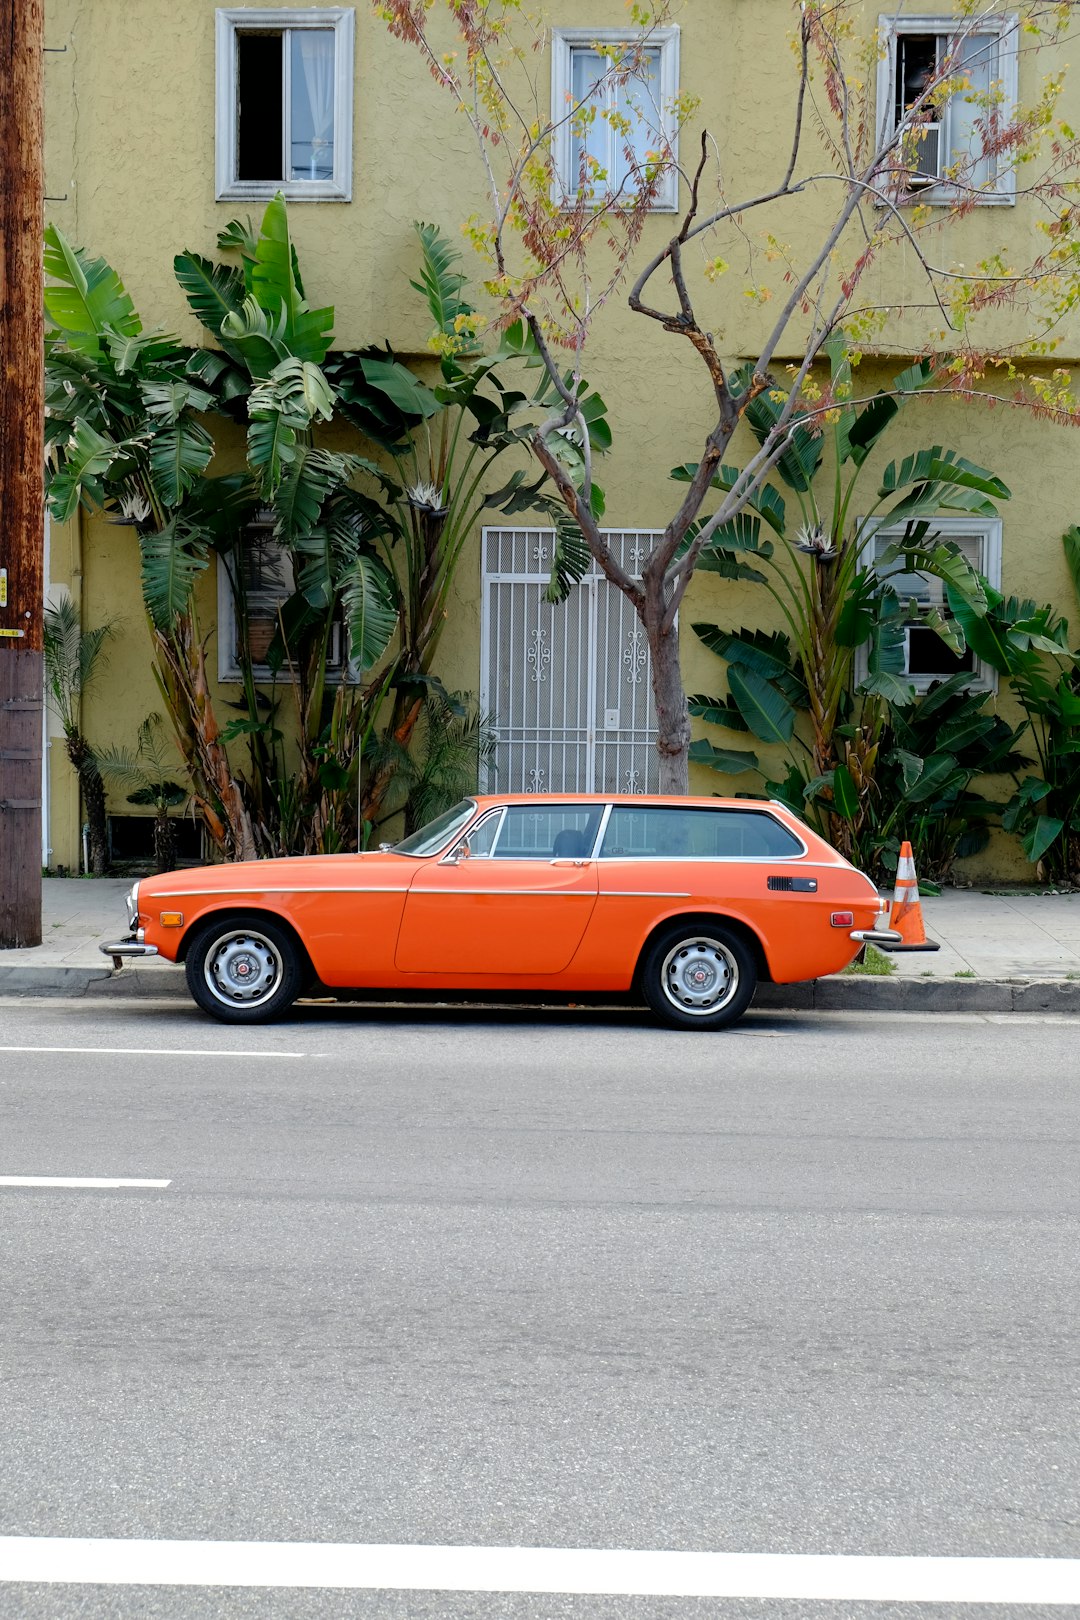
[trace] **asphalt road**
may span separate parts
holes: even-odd
[[[0,1002],[0,1176],[166,1179],[166,1188],[0,1187],[0,1536],[652,1549],[891,1556],[1080,1558],[1080,1279],[1080,1029],[1076,1021],[1004,1016],[754,1015],[724,1036],[668,1033],[638,1015],[308,1009],[269,1030],[231,1031],[176,1003]],[[517,1620],[860,1616],[1061,1615],[1076,1607],[650,1597],[12,1583],[0,1586],[2,1620],[257,1616]]]

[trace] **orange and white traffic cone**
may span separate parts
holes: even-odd
[[[896,951],[937,951],[940,945],[928,939],[922,916],[920,898],[911,843],[905,840],[902,844],[898,862],[894,895],[889,924],[891,930],[901,935],[902,943],[891,945],[890,949]]]

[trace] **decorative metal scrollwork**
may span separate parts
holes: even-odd
[[[533,644],[530,648],[527,655],[528,661],[532,668],[532,679],[534,683],[541,683],[545,681],[548,666],[551,661],[551,649],[546,643],[546,633],[541,627],[532,631],[531,637]]]
[[[628,672],[626,679],[628,684],[635,686],[641,683],[642,671],[647,663],[647,651],[643,643],[643,636],[640,627],[635,626],[628,633],[627,640],[628,644],[622,655],[622,661]]]

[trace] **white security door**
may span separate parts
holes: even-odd
[[[491,792],[657,792],[656,720],[652,698],[648,649],[643,629],[627,599],[604,578],[595,564],[566,602],[553,606],[543,601],[551,568],[554,534],[543,529],[486,529],[483,536],[481,708],[493,723],[498,746],[485,783]],[[636,574],[655,536],[645,532],[618,532],[605,537],[626,572]]]

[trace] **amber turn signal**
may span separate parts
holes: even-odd
[[[162,911],[160,914],[160,921],[163,926],[182,926],[184,919],[183,913],[178,911]]]

